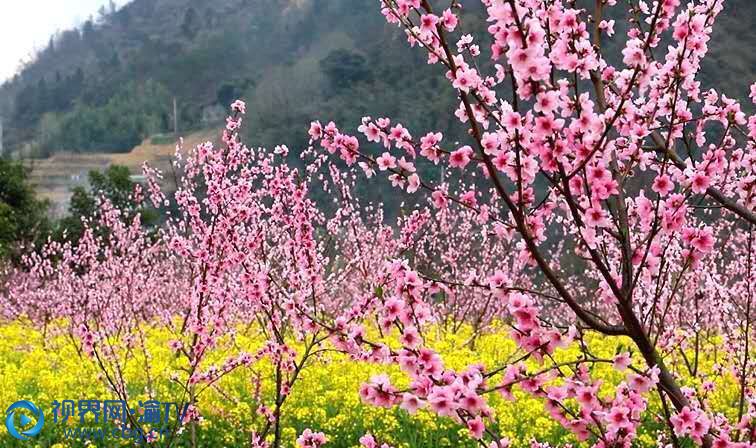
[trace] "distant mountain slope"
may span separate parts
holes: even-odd
[[[13,148],[34,140],[43,153],[58,150],[93,150],[100,147],[112,151],[126,150],[148,134],[172,129],[172,97],[178,98],[180,128],[192,128],[217,119],[219,112],[213,107],[250,89],[269,66],[292,63],[307,54],[311,45],[319,42],[336,28],[346,33],[363,32],[375,38],[385,27],[379,15],[360,1],[344,0],[217,0],[210,3],[203,0],[135,0],[120,9],[86,22],[81,28],[62,32],[16,77],[0,89],[0,107],[6,119],[6,142]]]
[[[173,98],[177,99],[179,132],[205,128],[223,118],[222,106],[242,95],[251,105],[246,131],[251,143],[269,145],[283,142],[293,147],[305,143],[307,123],[310,119],[328,117],[356,127],[362,114],[391,115],[417,130],[438,128],[454,139],[465,136],[449,112],[456,101],[439,68],[427,66],[421,52],[407,47],[401,32],[385,23],[379,12],[378,0],[135,0],[120,9],[110,11],[76,29],[62,32],[14,79],[0,87],[0,112],[5,118],[7,148],[26,148],[25,154],[45,156],[55,152],[127,151],[151,134],[173,131]],[[749,83],[756,79],[756,45],[753,35],[756,0],[728,0],[718,22],[700,78],[706,87],[715,85],[728,96],[746,99]],[[484,26],[479,18],[481,5],[479,0],[464,0],[467,28]],[[604,46],[609,50],[623,44],[624,38],[620,32]],[[607,14],[623,15],[624,3],[619,2]],[[588,2],[580,0],[578,6],[588,6]]]

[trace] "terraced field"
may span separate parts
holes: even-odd
[[[117,164],[127,166],[133,175],[140,175],[144,161],[168,173],[175,151],[175,143],[155,144],[148,138],[140,144],[127,153],[77,153],[65,152],[57,153],[46,159],[27,160],[27,164],[31,169],[30,179],[40,197],[51,200],[52,206],[51,214],[58,216],[65,214],[71,195],[71,191],[75,186],[86,185],[89,170],[105,170],[110,164]],[[216,131],[200,131],[187,135],[184,139],[184,147],[191,147],[208,140],[217,139]]]

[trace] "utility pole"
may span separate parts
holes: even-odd
[[[177,136],[178,134],[178,127],[177,106],[177,101],[175,95],[173,98],[173,125],[174,135]]]

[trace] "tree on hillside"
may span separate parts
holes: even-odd
[[[329,53],[328,56],[320,61],[320,67],[327,77],[331,86],[335,90],[339,90],[347,88],[357,82],[368,81],[371,79],[371,71],[367,64],[366,58],[360,54],[344,49],[338,49]]]
[[[181,25],[181,30],[184,36],[192,41],[197,34],[201,25],[200,21],[199,16],[196,11],[193,7],[189,7],[186,11],[184,15],[183,21]]]
[[[170,106],[170,97],[165,86],[157,82],[149,80],[142,83],[131,82],[119,87],[117,93],[100,106],[94,106],[78,103],[72,111],[63,114],[59,135],[48,143],[52,146],[45,149],[63,149],[77,151],[90,151],[94,150],[114,152],[130,150],[145,138],[168,129]]]
[[[37,199],[33,190],[28,181],[28,169],[20,163],[0,158],[0,259],[9,259],[14,263],[18,263],[25,246],[41,243],[49,232],[50,224],[46,216],[46,212],[49,206],[48,202]]]

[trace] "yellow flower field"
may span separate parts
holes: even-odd
[[[283,409],[284,435],[289,447],[305,427],[324,432],[329,438],[329,447],[356,447],[360,436],[368,432],[381,441],[400,447],[476,447],[464,429],[452,421],[421,410],[414,416],[400,409],[384,409],[361,404],[358,392],[360,384],[376,374],[387,372],[398,387],[406,386],[407,380],[397,368],[349,361],[339,353],[326,351],[304,369]],[[66,425],[53,423],[50,404],[54,401],[88,399],[109,400],[115,398],[93,361],[78,352],[72,339],[58,326],[42,332],[20,322],[0,325],[0,406],[4,409],[16,400],[27,399],[42,407],[47,420],[42,433],[30,441],[20,442],[10,437],[2,424],[0,431],[0,446],[98,446],[127,445],[132,442],[122,440],[108,443],[66,440]],[[249,442],[250,433],[261,424],[262,417],[256,413],[258,402],[255,396],[254,378],[262,378],[262,399],[273,389],[269,366],[262,364],[254,367],[237,369],[200,396],[199,405],[203,419],[195,433],[197,446],[246,446]],[[175,401],[182,391],[168,378],[181,367],[180,362],[167,346],[171,336],[165,329],[145,328],[148,359],[136,348],[123,373],[129,388],[129,406],[150,399]],[[575,443],[575,439],[547,416],[542,401],[515,389],[515,401],[511,402],[496,394],[488,396],[495,411],[500,433],[510,439],[515,447],[524,446],[533,439],[554,444]],[[480,360],[490,367],[501,365],[516,349],[505,330],[490,332],[476,339],[473,349],[469,343],[472,334],[467,328],[452,334],[437,328],[434,335],[424,335],[433,339],[430,345],[440,352],[447,367],[457,369]],[[709,398],[710,407],[730,415],[737,399],[734,379],[710,375],[716,386]],[[610,358],[624,347],[621,340],[590,336],[588,340],[592,353],[597,356]],[[622,375],[607,364],[594,366],[595,375],[603,379],[602,397],[610,397],[615,384],[622,380]],[[252,352],[262,342],[262,338],[239,336],[236,341],[214,356],[220,361],[224,352],[243,351]],[[655,434],[662,427],[658,421],[645,421],[639,439],[643,446],[654,446]],[[703,350],[699,368],[705,372],[714,371],[714,350]],[[574,359],[579,352],[576,346],[557,352],[556,361]],[[189,446],[189,434],[185,431],[176,438],[175,446]],[[667,361],[671,366],[682,367],[672,355]],[[659,406],[656,396],[652,396],[651,406]],[[702,385],[689,383],[682,379],[685,386],[698,387]],[[633,363],[642,368],[643,364],[636,358]]]

